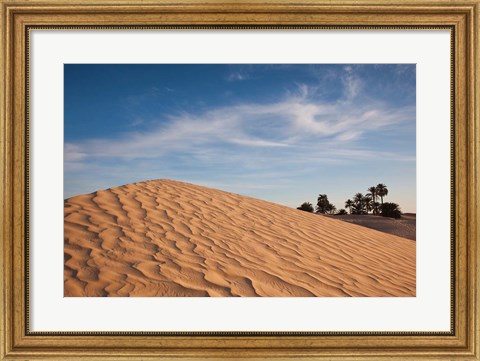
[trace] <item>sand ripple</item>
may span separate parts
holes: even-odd
[[[301,211],[261,200],[171,180],[156,180],[132,184],[71,198],[65,201],[64,210],[65,243],[64,296],[341,296],[415,296],[415,242],[410,240],[330,218]]]

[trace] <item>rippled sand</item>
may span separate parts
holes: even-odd
[[[409,214],[402,214],[402,218],[398,219],[372,215],[352,215],[332,215],[333,218],[352,223],[365,227],[378,230],[379,231],[395,235],[416,241],[416,216]]]
[[[415,296],[415,242],[410,240],[338,220],[301,211],[261,200],[171,180],[155,180],[126,185],[65,200],[64,211],[65,241],[64,296],[332,296]]]

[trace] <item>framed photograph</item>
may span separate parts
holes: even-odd
[[[0,66],[2,70],[1,125],[1,232],[2,285],[0,359],[269,359],[479,359],[478,188],[478,0],[461,2],[323,1],[284,2],[150,1],[2,1]]]

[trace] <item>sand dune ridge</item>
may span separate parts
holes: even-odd
[[[65,247],[64,296],[415,296],[415,242],[410,240],[330,218],[305,212],[257,199],[181,182],[168,180],[155,180],[131,184],[67,199],[64,206]]]

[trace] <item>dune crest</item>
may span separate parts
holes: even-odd
[[[416,296],[415,242],[410,240],[330,218],[301,211],[265,201],[172,180],[155,180],[131,184],[65,199],[64,210],[64,296],[71,296],[346,296]]]

